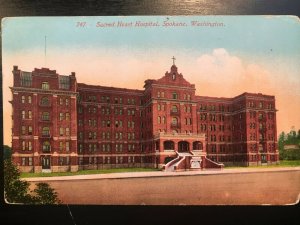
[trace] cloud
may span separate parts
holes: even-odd
[[[211,54],[205,54],[201,56],[197,59],[197,74],[201,77],[201,81],[210,87],[216,84],[216,88],[222,84],[222,88],[218,88],[218,96],[226,96],[230,97],[241,93],[242,92],[261,92],[265,90],[270,91],[270,85],[267,89],[267,84],[271,83],[270,82],[271,73],[267,70],[261,66],[257,64],[248,64],[244,63],[242,59],[236,56],[230,54],[226,49],[222,48],[218,48],[213,50]],[[214,90],[210,88],[211,91],[207,90],[211,93]],[[260,84],[264,84],[263,86]]]

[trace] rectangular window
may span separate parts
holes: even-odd
[[[31,151],[32,149],[32,142],[30,140],[28,143],[28,150]]]
[[[27,127],[23,126],[21,128],[21,134],[24,135],[26,134],[26,128]]]
[[[68,137],[70,134],[70,129],[68,128],[65,129],[65,133]]]
[[[24,157],[22,157],[21,160],[22,161],[21,164],[23,166],[27,165],[26,164],[26,158]]]
[[[45,90],[49,90],[49,83],[47,82],[42,82],[42,89]]]
[[[64,130],[61,126],[59,132],[60,136],[63,136],[64,132]]]
[[[59,144],[59,150],[62,151],[64,147],[63,142],[60,141]]]
[[[21,86],[23,86],[30,87],[32,84],[32,76],[30,72],[27,72],[21,71],[21,77],[20,75],[21,81]]]
[[[66,144],[66,150],[67,152],[70,151],[70,142],[67,141]]]
[[[31,166],[33,165],[32,161],[32,157],[30,157],[28,158],[29,162],[28,160],[28,165]]]
[[[66,89],[66,90],[70,89],[70,77],[68,76],[59,76],[59,89]]]
[[[32,135],[32,126],[28,126],[28,134],[31,135]]]
[[[22,119],[25,119],[25,111],[22,111]]]
[[[61,113],[59,113],[59,119],[60,121],[64,120],[64,115],[61,111]]]
[[[70,113],[67,112],[65,116],[66,116],[66,120],[70,120]]]

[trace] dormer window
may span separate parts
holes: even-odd
[[[42,89],[45,90],[49,90],[49,83],[47,82],[42,82]]]
[[[176,74],[174,72],[172,75],[172,79],[175,80],[176,76]]]

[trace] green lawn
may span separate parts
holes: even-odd
[[[282,160],[281,159],[280,164],[276,165],[277,164],[272,165],[268,165],[254,166],[244,167],[245,168],[270,168],[287,167],[291,167],[300,166],[300,160]],[[227,169],[240,168],[244,168],[242,167],[234,166],[230,166],[226,167],[226,166],[223,168]]]
[[[38,177],[45,177],[64,176],[85,175],[90,174],[103,174],[112,173],[131,172],[136,172],[155,171],[159,171],[159,169],[151,168],[114,168],[112,169],[91,170],[81,170],[77,172],[63,172],[43,173],[21,173],[21,178]]]

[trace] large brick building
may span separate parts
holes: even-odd
[[[185,169],[219,167],[226,165],[254,165],[278,163],[279,159],[277,147],[275,97],[267,95],[244,93],[233,98],[220,98],[199,96],[195,95],[195,85],[187,82],[174,63],[169,71],[159,80],[147,79],[143,90],[138,90],[91,85],[76,82],[75,72],[67,76],[57,74],[55,70],[44,68],[28,72],[22,71],[15,65],[13,69],[14,82],[11,88],[13,97],[11,101],[13,110],[12,117],[13,121],[12,136],[13,161],[18,165],[21,171],[33,172],[48,171],[75,171],[82,169],[86,169],[126,167],[156,167],[168,169]]]

